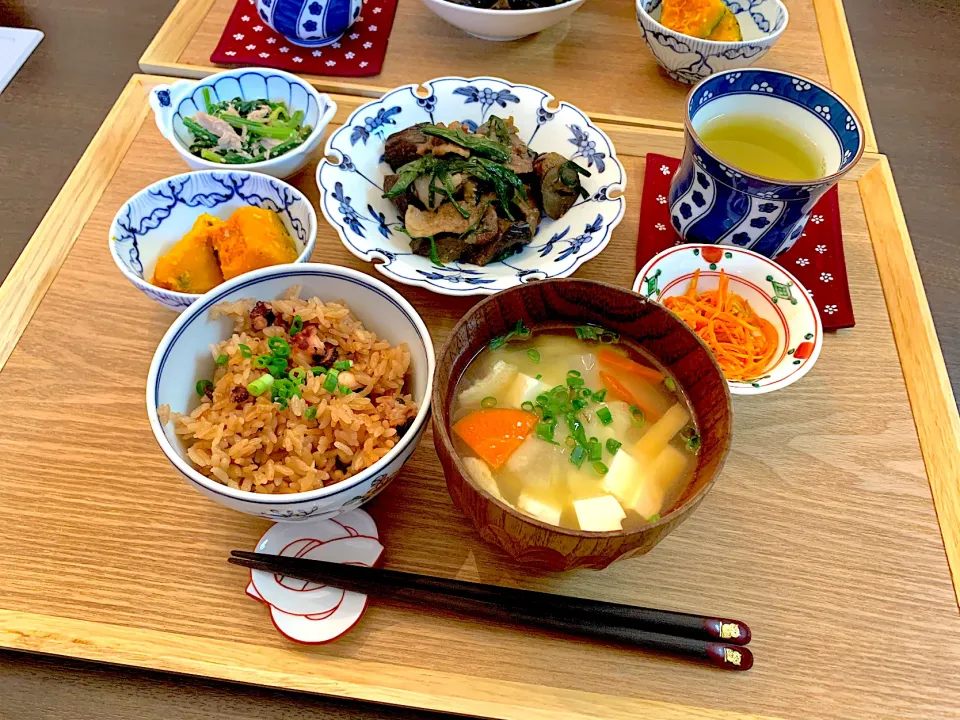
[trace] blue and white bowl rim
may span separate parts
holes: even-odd
[[[357,485],[373,476],[403,453],[420,431],[430,414],[429,403],[431,398],[435,357],[431,336],[421,317],[405,298],[380,280],[359,271],[327,264],[274,265],[230,280],[208,292],[181,314],[166,332],[151,363],[146,384],[146,396],[149,419],[160,448],[176,469],[191,481],[216,494],[233,499],[265,505],[284,505],[306,501],[329,498],[352,489]],[[305,275],[334,278],[347,281],[373,291],[384,300],[394,305],[416,329],[427,358],[427,381],[420,407],[412,425],[394,447],[379,461],[352,477],[339,483],[310,491],[277,495],[265,495],[231,488],[207,477],[195,469],[172,446],[158,417],[160,379],[170,354],[177,341],[187,328],[228,295],[266,280],[289,277],[294,280]]]
[[[705,78],[692,87],[687,96],[684,114],[684,127],[696,143],[698,150],[719,164],[727,166],[746,177],[761,182],[788,187],[801,187],[830,184],[838,180],[858,163],[865,149],[865,136],[862,122],[852,107],[831,89],[816,81],[800,74],[766,68],[748,67],[746,68],[733,68],[716,73]],[[719,82],[723,78],[732,74],[742,75],[748,73],[758,73],[773,74],[807,83],[828,95],[846,111],[855,123],[859,142],[857,150],[846,164],[842,163],[840,168],[829,175],[812,180],[790,181],[767,177],[747,171],[724,160],[713,153],[706,147],[693,127],[691,113],[703,106],[693,107],[693,99],[702,86]],[[821,122],[829,126],[829,122],[821,118],[806,105],[800,104]],[[793,102],[777,96],[772,96],[784,101]]]

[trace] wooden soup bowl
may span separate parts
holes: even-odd
[[[518,562],[556,571],[584,568],[602,569],[614,561],[648,552],[693,512],[703,499],[722,467],[730,445],[732,412],[727,382],[707,346],[678,318],[662,306],[624,288],[600,282],[575,279],[557,279],[524,284],[489,297],[472,307],[456,326],[437,359],[432,400],[435,445],[453,503],[473,522],[483,539],[500,547]],[[674,506],[657,521],[632,530],[593,532],[566,529],[544,523],[497,500],[475,484],[455,450],[450,432],[450,413],[457,383],[470,362],[492,339],[513,330],[518,320],[534,330],[545,326],[594,324],[617,332],[624,338],[644,348],[673,374],[683,388],[699,426],[701,445],[693,480]]]

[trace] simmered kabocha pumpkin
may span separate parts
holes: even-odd
[[[738,42],[743,40],[740,26],[735,14],[729,8],[725,7],[723,16],[720,21],[706,39],[715,41],[730,42]]]
[[[704,39],[710,35],[729,11],[722,0],[664,0],[660,23],[666,27],[677,32],[694,37]]]
[[[220,219],[208,214],[202,214],[195,222],[191,230],[180,239],[170,250],[157,261],[152,284],[159,287],[179,292],[201,294],[222,283],[224,279],[213,246],[213,239],[223,223]]]
[[[296,245],[277,214],[268,209],[246,206],[237,209],[223,225],[213,241],[213,245],[218,254],[223,276],[227,280],[249,271],[273,265],[294,262],[298,255]]]

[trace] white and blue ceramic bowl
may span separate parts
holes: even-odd
[[[672,181],[669,194],[671,221],[678,234],[687,242],[724,244],[746,248],[773,259],[790,249],[801,235],[811,211],[820,197],[857,163],[864,149],[864,138],[857,115],[845,102],[828,89],[807,78],[775,70],[747,69],[716,74],[694,87],[688,97],[685,121],[685,147],[680,166]],[[762,177],[726,164],[703,145],[696,130],[712,118],[729,112],[744,113],[773,118],[796,129],[812,140],[824,156],[826,176],[813,181],[792,182]]]
[[[659,21],[662,9],[662,0],[635,0],[637,21],[644,39],[659,65],[673,78],[681,82],[693,84],[717,72],[749,66],[765,54],[776,42],[787,27],[789,16],[782,0],[723,0],[735,15],[741,28],[742,41],[729,42],[700,39],[677,32],[662,25]]]
[[[111,224],[109,239],[110,252],[120,271],[149,298],[174,311],[181,312],[194,303],[202,295],[177,292],[158,287],[149,282],[159,258],[190,230],[199,215],[206,213],[225,220],[238,208],[250,205],[275,211],[296,243],[299,254],[296,262],[304,263],[309,260],[316,242],[317,220],[312,204],[299,190],[281,180],[249,171],[235,169],[190,172],[160,180],[137,193],[121,206]]]
[[[293,44],[308,47],[322,47],[337,41],[352,24],[358,19],[363,6],[363,0],[257,0],[256,5],[258,14],[263,21]]]
[[[626,175],[609,138],[579,109],[563,101],[553,108],[553,97],[543,90],[494,78],[444,77],[425,83],[426,93],[417,94],[417,84],[400,87],[357,109],[327,142],[326,155],[339,161],[322,160],[317,170],[321,212],[338,232],[345,246],[357,257],[377,264],[378,270],[398,282],[422,287],[441,294],[457,296],[491,294],[523,282],[567,276],[603,250],[624,215]],[[544,219],[531,243],[516,255],[486,266],[452,263],[439,267],[410,251],[409,237],[402,232],[402,219],[391,201],[382,197],[383,177],[393,171],[382,159],[386,136],[421,122],[463,122],[475,129],[492,114],[513,118],[522,139],[536,152],[557,151],[578,163],[592,174],[580,179],[590,195],[579,202],[559,220]]]
[[[445,0],[423,0],[424,5],[435,14],[450,24],[477,38],[494,41],[506,41],[515,40],[541,31],[566,19],[582,6],[585,0],[571,0],[547,7],[518,10],[499,10],[472,7]]]
[[[213,102],[227,101],[237,97],[247,100],[266,99],[277,102],[282,100],[292,112],[299,110],[304,112],[304,123],[314,129],[301,145],[280,156],[260,162],[236,166],[280,178],[286,178],[300,171],[306,164],[322,141],[326,127],[336,113],[337,106],[330,98],[293,74],[279,70],[255,68],[242,68],[214,74],[200,81],[179,80],[170,85],[157,85],[150,91],[149,100],[159,130],[192,169],[224,169],[223,164],[205,160],[188,152],[193,134],[183,126],[183,118],[192,116],[205,107],[203,89],[208,88]]]
[[[400,294],[372,276],[342,267],[319,264],[306,264],[269,267],[232,279],[203,296],[174,322],[159,344],[150,367],[146,385],[146,404],[151,427],[163,453],[188,483],[210,499],[238,511],[276,521],[292,521],[332,517],[355,508],[370,499],[388,485],[417,448],[427,424],[435,362],[432,339],[420,316]],[[174,431],[173,423],[161,424],[157,407],[167,405],[173,412],[188,413],[197,406],[196,379],[210,377],[215,369],[209,346],[232,336],[233,323],[229,318],[212,319],[210,311],[216,304],[250,298],[267,301],[281,298],[294,285],[302,286],[301,297],[344,302],[366,327],[394,345],[406,342],[412,357],[409,381],[412,394],[421,407],[411,426],[392,450],[373,466],[337,484],[307,492],[278,495],[261,494],[229,488],[195,470],[186,455],[186,447]]]

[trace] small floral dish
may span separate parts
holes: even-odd
[[[472,78],[447,77],[425,82],[426,94],[417,94],[418,85],[405,85],[357,109],[327,142],[326,155],[338,161],[322,160],[317,170],[321,210],[351,253],[369,262],[380,261],[376,269],[396,281],[453,296],[491,294],[527,281],[566,277],[603,250],[624,215],[626,175],[609,138],[580,110],[564,101],[553,107],[553,97],[543,90],[494,78]],[[390,134],[422,122],[445,123],[460,121],[473,129],[485,122],[491,113],[513,118],[522,139],[534,152],[558,151],[592,173],[581,181],[589,195],[575,204],[560,220],[543,220],[534,238],[520,253],[483,267],[459,262],[438,266],[411,252],[409,237],[402,232],[402,219],[391,201],[383,197],[383,178],[391,170],[383,160],[384,142]]]
[[[357,624],[365,611],[367,603],[367,595],[251,569],[246,594],[269,608],[272,622],[278,631],[291,640],[305,644],[325,644],[342,636]],[[384,549],[378,538],[376,524],[365,511],[357,509],[339,516],[335,519],[315,520],[295,524],[279,523],[272,526],[257,543],[254,552],[373,567],[377,563]]]
[[[662,0],[635,0],[637,21],[644,39],[656,60],[672,78],[684,83],[693,84],[719,71],[747,67],[769,51],[786,29],[790,17],[782,0],[723,0],[738,22],[744,40],[738,41],[720,41],[701,39],[680,33],[663,26],[659,21],[662,9]]]
[[[537,33],[566,19],[582,6],[585,0],[569,0],[552,6],[519,10],[472,7],[447,0],[423,0],[426,7],[445,21],[471,35],[480,39],[495,41],[509,41],[519,39]]]
[[[810,371],[820,354],[823,337],[821,319],[808,291],[788,272],[768,258],[751,251],[735,247],[684,244],[669,248],[656,255],[642,268],[633,285],[633,291],[655,301],[683,294],[688,288],[696,270],[700,270],[698,288],[704,291],[717,289],[720,271],[724,271],[729,280],[731,290],[746,299],[758,315],[773,324],[780,339],[773,361],[762,376],[746,381],[728,381],[731,393],[739,395],[753,395],[766,393],[783,388],[797,381]]]
[[[179,316],[161,340],[150,367],[146,385],[147,414],[156,439],[164,455],[188,483],[211,500],[238,511],[276,521],[300,521],[332,518],[355,509],[375,496],[393,480],[418,446],[427,424],[435,363],[432,338],[418,313],[397,291],[368,274],[337,266],[307,263],[268,267],[234,278],[211,290]],[[213,319],[210,310],[217,304],[252,298],[267,302],[284,297],[293,286],[301,286],[301,297],[344,303],[368,329],[394,346],[406,342],[412,359],[406,385],[420,408],[407,429],[393,448],[379,461],[342,481],[315,490],[282,494],[263,494],[231,488],[199,472],[188,458],[186,445],[175,432],[173,422],[161,423],[159,408],[167,405],[173,413],[190,413],[198,404],[193,379],[212,376],[214,367],[210,346],[230,337],[234,323],[226,316]]]
[[[246,101],[262,99],[285,103],[290,112],[303,111],[303,124],[312,127],[312,131],[300,145],[281,155],[263,161],[242,164],[243,168],[283,179],[294,175],[304,167],[322,141],[326,127],[336,113],[337,106],[328,95],[320,93],[310,85],[293,74],[273,69],[242,68],[214,74],[199,81],[179,80],[170,85],[157,85],[150,92],[149,103],[154,112],[157,125],[161,133],[192,169],[223,169],[224,165],[198,157],[189,151],[192,135],[184,125],[184,118],[190,118],[206,107],[204,89],[208,92],[212,103],[225,102],[238,97]]]
[[[269,209],[277,214],[299,251],[297,263],[308,262],[316,243],[317,219],[312,204],[300,191],[285,182],[262,174],[238,169],[188,172],[161,180],[140,191],[121,206],[111,224],[109,245],[111,254],[117,266],[127,279],[149,298],[174,311],[182,312],[202,296],[158,287],[150,282],[157,260],[190,230],[200,214],[207,213],[226,220],[237,207],[250,206]]]
[[[363,0],[256,0],[257,13],[266,24],[293,44],[306,47],[322,47],[337,41],[358,18],[363,6]]]

